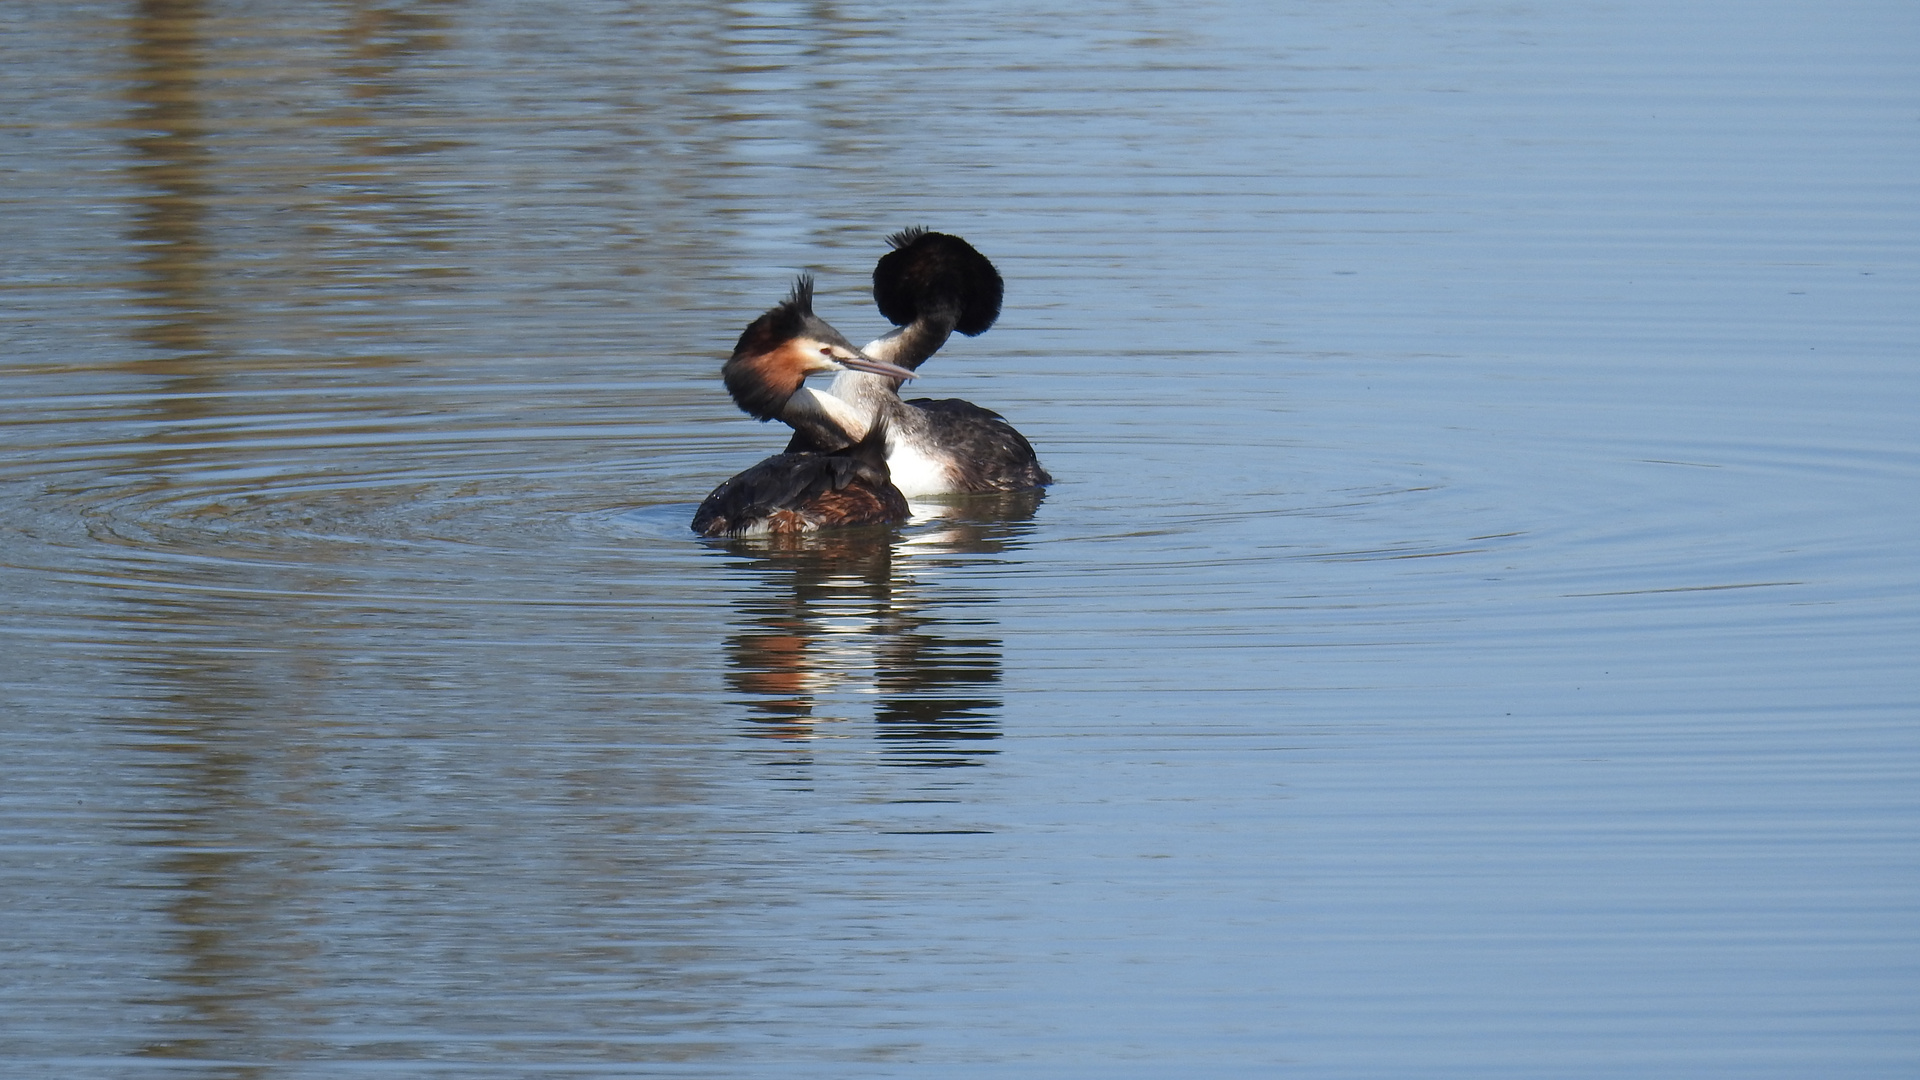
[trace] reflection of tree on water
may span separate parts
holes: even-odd
[[[978,609],[996,599],[978,590],[924,580],[924,572],[1017,548],[1042,494],[1031,492],[967,500],[948,507],[937,521],[911,527],[904,539],[892,530],[849,530],[813,536],[738,543],[733,549],[752,578],[751,589],[734,603],[740,623],[727,640],[732,688],[740,693],[756,735],[801,741],[829,733],[824,725],[845,721],[856,700],[871,696],[876,735],[900,763],[930,766],[972,765],[994,751],[983,744],[998,737],[1002,645],[993,620]]]

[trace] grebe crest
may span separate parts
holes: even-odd
[[[950,322],[946,329],[971,337],[986,332],[999,317],[1005,283],[991,262],[961,238],[915,226],[900,231],[886,238],[891,250],[879,259],[873,273],[873,297],[882,315],[896,326],[906,327],[920,320]],[[913,368],[927,357],[921,355],[902,365]]]

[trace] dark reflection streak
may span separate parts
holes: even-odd
[[[446,48],[448,20],[437,13],[400,9],[380,4],[357,3],[350,6],[351,13],[338,35],[345,47],[350,62],[342,67],[347,94],[356,99],[378,101],[402,96],[409,88],[400,77],[405,61]]]
[[[182,1029],[202,1033],[150,1042],[137,1051],[142,1057],[206,1058],[250,1025],[247,1019],[272,992],[255,976],[259,961],[242,943],[248,936],[235,919],[257,909],[245,900],[248,855],[236,853],[232,824],[245,810],[245,792],[257,762],[226,737],[230,677],[211,661],[184,652],[168,656],[148,674],[167,687],[168,708],[138,734],[156,750],[158,785],[182,804],[147,841],[169,853],[158,860],[159,868],[180,883],[169,892],[168,911],[177,933],[180,964],[163,996],[166,1005],[192,1018]],[[155,314],[134,333],[154,354],[133,362],[133,369],[170,378],[172,391],[150,406],[166,418],[185,419],[204,408],[202,392],[217,380],[209,324],[217,317],[209,296],[213,261],[208,234],[212,155],[207,145],[205,9],[197,0],[142,0],[129,21],[129,50],[137,76],[129,84],[133,182],[139,187],[131,232],[137,265],[148,284],[139,301]],[[252,984],[254,1001],[244,1006],[236,986]],[[221,1071],[236,1078],[260,1074],[245,1068]]]
[[[862,116],[848,110],[837,78],[823,71],[842,56],[841,38],[862,31],[833,3],[814,3],[780,13],[730,4],[715,37],[713,71],[719,78],[704,102],[703,125],[717,136],[710,157],[719,170],[714,183],[732,202],[727,214],[758,252],[770,238],[793,243],[809,259],[822,248],[841,243],[871,246],[876,225],[865,212],[857,225],[842,224],[827,201],[833,188],[861,188],[855,177],[883,171],[889,166],[884,151]],[[798,152],[793,161],[834,170],[836,185],[817,184],[812,168],[775,164],[765,151],[772,146]],[[791,210],[797,202],[807,207],[803,238],[793,235]],[[812,268],[836,273],[841,267],[817,265]]]
[[[284,811],[255,797],[263,768],[259,754],[240,736],[262,691],[254,671],[184,649],[168,649],[155,656],[144,673],[151,681],[175,684],[161,715],[145,724],[144,741],[157,760],[158,785],[169,792],[178,806],[147,841],[167,851],[158,868],[177,883],[166,891],[180,964],[157,1001],[186,1018],[167,1026],[173,1034],[140,1046],[137,1056],[171,1059],[259,1059],[268,1045],[274,1055],[301,1054],[312,1048],[290,1042],[281,1019],[296,1011],[302,989],[316,980],[306,966],[319,950],[305,935],[286,933],[284,912],[313,887],[308,876],[321,869],[313,856],[279,850],[262,825]],[[206,1074],[237,1079],[267,1075],[260,1066],[224,1065]],[[280,760],[271,767],[282,777],[303,772],[303,762]]]
[[[423,112],[419,80],[409,77],[411,63],[448,46],[450,21],[438,12],[398,9],[390,5],[360,3],[350,6],[345,22],[334,35],[342,58],[334,78],[351,103],[332,110],[327,124],[340,131],[344,154],[326,159],[327,178],[333,190],[327,204],[308,208],[313,220],[309,226],[331,249],[352,247],[324,223],[333,218],[346,220],[376,239],[367,253],[348,258],[346,250],[328,250],[326,260],[334,286],[363,286],[368,278],[399,277],[430,279],[464,276],[466,268],[451,264],[447,257],[455,248],[457,211],[426,199],[390,159],[436,153],[463,145],[451,139],[422,136],[417,126],[407,122],[411,114]]]
[[[935,569],[959,556],[1003,554],[1018,548],[1042,496],[1035,492],[976,500],[949,509],[950,515],[906,542],[891,532],[854,531],[802,538],[736,544],[734,569],[752,578],[752,589],[734,604],[738,628],[726,639],[730,682],[754,735],[807,747],[824,725],[850,719],[820,714],[823,699],[837,700],[849,691],[875,693],[874,730],[895,764],[934,767],[976,766],[995,751],[979,744],[1000,737],[1002,646],[991,619],[940,615],[942,606],[987,604],[993,598],[944,589],[915,580],[915,568]]]
[[[212,351],[207,323],[215,316],[208,299],[211,261],[206,233],[212,187],[206,178],[209,162],[204,84],[206,68],[201,33],[205,6],[197,0],[144,0],[135,7],[130,48],[136,76],[129,85],[134,133],[127,141],[136,158],[133,180],[141,187],[131,233],[141,273],[148,283],[139,301],[155,313],[136,333],[142,342],[163,355],[138,362],[142,370],[171,375],[193,370]]]

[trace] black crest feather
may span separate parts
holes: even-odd
[[[795,283],[782,306],[790,307],[805,315],[812,314],[814,279],[810,274],[803,273],[797,276]]]
[[[874,299],[884,317],[897,326],[905,326],[944,307],[954,309],[954,329],[966,336],[978,335],[991,327],[998,317],[1004,288],[1001,276],[989,260],[961,238],[916,226],[901,230],[886,239],[891,248],[876,264],[873,281]]]
[[[923,226],[909,226],[887,237],[886,241],[892,250],[899,250],[907,247],[929,231]]]

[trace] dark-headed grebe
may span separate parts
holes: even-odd
[[[729,392],[740,409],[763,421],[779,419],[812,438],[834,444],[832,451],[790,452],[774,456],[720,485],[702,502],[691,524],[695,532],[709,537],[804,533],[826,526],[884,524],[907,520],[907,501],[890,481],[885,459],[886,423],[863,417],[851,422],[843,402],[804,387],[808,374],[859,371],[888,382],[914,377],[911,370],[867,357],[812,311],[812,279],[802,276],[787,299],[755,320],[742,334],[722,373]],[[849,422],[862,429],[850,444],[845,433]]]
[[[1027,440],[999,414],[960,399],[900,399],[897,378],[856,369],[837,375],[828,391],[809,403],[819,414],[831,414],[830,424],[797,425],[788,452],[831,451],[866,437],[872,427],[885,422],[887,463],[895,486],[909,496],[1024,490],[1052,483]],[[888,238],[891,249],[875,266],[873,292],[881,313],[899,328],[862,350],[869,357],[913,370],[936,352],[954,331],[972,337],[989,329],[999,316],[1004,282],[989,260],[959,237],[912,227]],[[836,401],[823,406],[817,399],[831,396]]]

